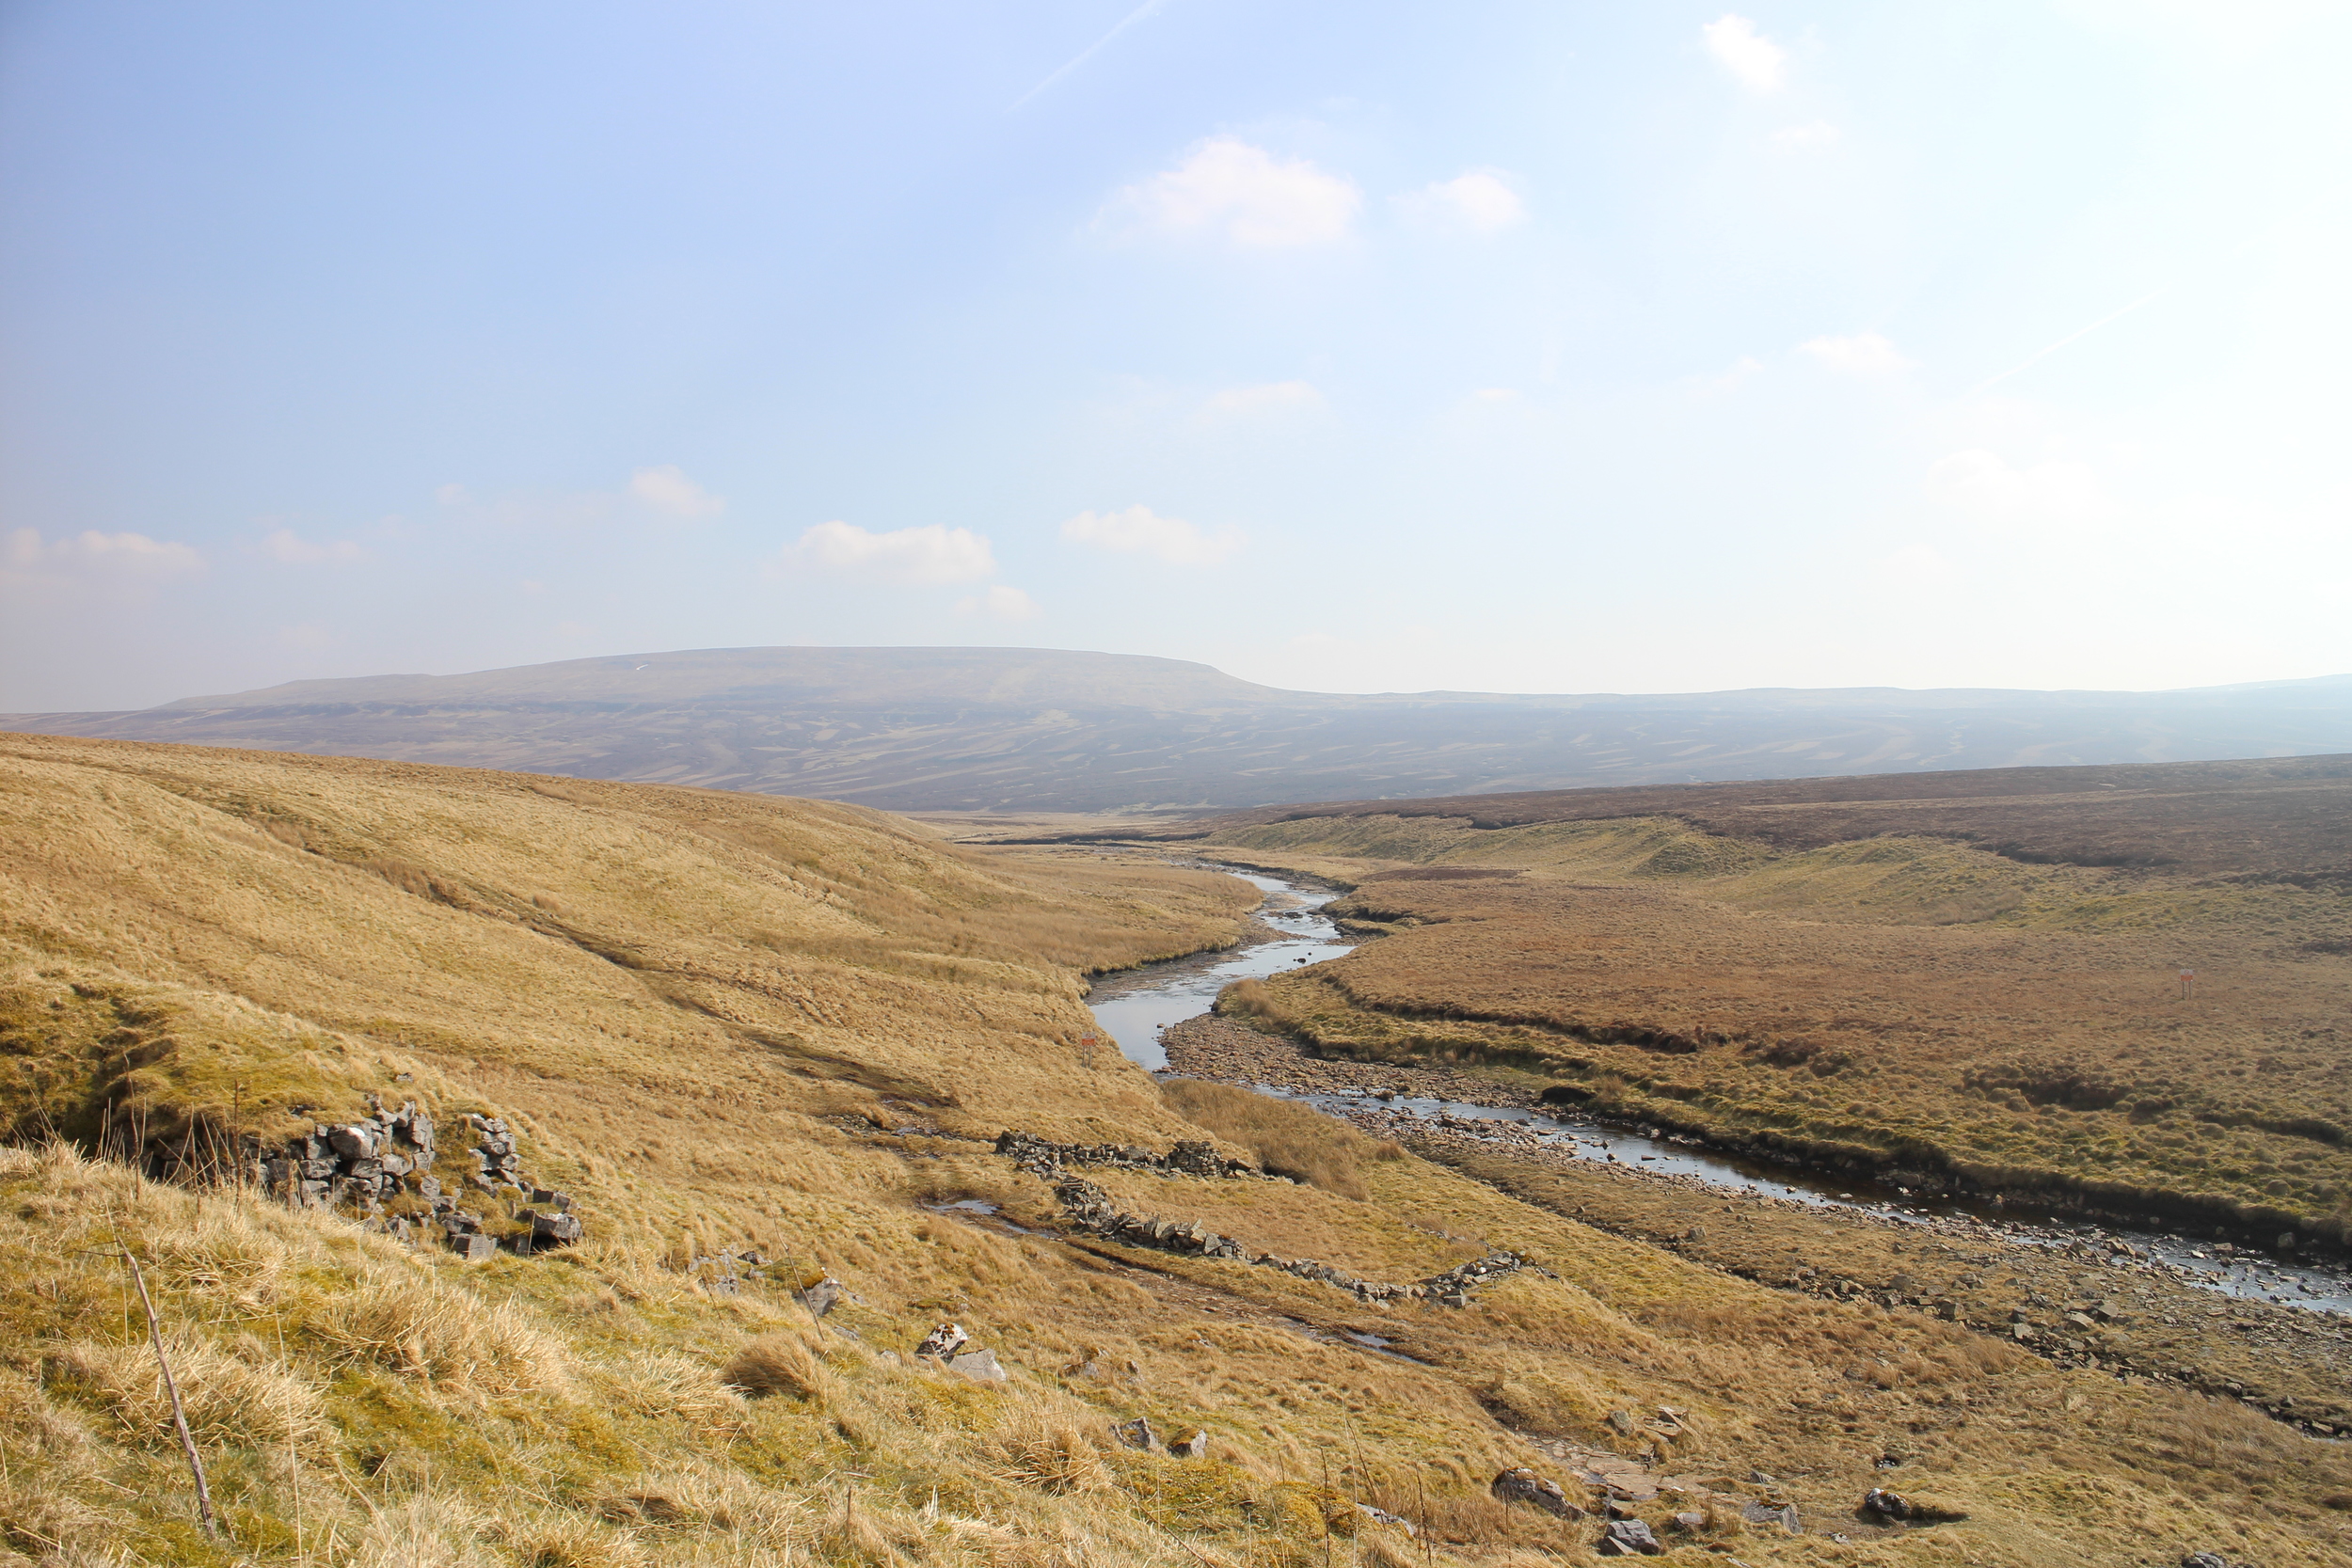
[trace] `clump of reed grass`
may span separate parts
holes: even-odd
[[[1170,1079],[1161,1085],[1162,1099],[1189,1121],[1251,1151],[1264,1169],[1353,1199],[1366,1196],[1363,1167],[1371,1162],[1402,1158],[1402,1150],[1391,1141],[1371,1139],[1348,1124],[1303,1106],[1228,1085],[1200,1080]]]

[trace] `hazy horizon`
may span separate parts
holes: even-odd
[[[1046,646],[1175,657],[1288,690],[1684,693],[1764,687],[2167,690],[2352,671],[2352,486],[2343,474],[2352,103],[2338,87],[2352,15],[2319,4],[1995,4],[1422,8],[1072,0],[1024,8],[421,4],[389,10],[256,3],[26,0],[0,30],[0,712],[126,709],[303,679],[503,668],[637,649],[808,644]]]
[[[214,691],[187,691],[137,708],[96,711],[135,712],[183,701],[262,692],[340,680],[439,680],[522,672],[552,664],[587,664],[693,654],[762,652],[799,648],[847,653],[962,652],[977,649],[1005,653],[1103,655],[1110,650],[1049,648],[1023,645],[927,644],[881,645],[772,644],[739,648],[643,649],[574,656],[566,659],[470,669],[387,671],[334,676],[294,675],[257,687]],[[1270,689],[1305,695],[1509,696],[1688,697],[1786,690],[1799,693],[1847,690],[1917,693],[1977,690],[2060,695],[2074,693],[2152,695],[2233,689],[2239,687],[2284,687],[2352,680],[2352,671],[2320,675],[2191,687],[2127,688],[2030,688],[2008,687],[1919,688],[1864,683],[1834,688],[1726,687],[1674,691],[1659,690],[1557,691],[1431,688],[1342,691],[1308,687],[1275,687],[1257,681]],[[1230,676],[1233,673],[1201,660],[1178,660]],[[1172,658],[1176,656],[1112,654],[1116,657]],[[72,711],[22,709],[21,714]]]

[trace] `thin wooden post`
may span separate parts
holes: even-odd
[[[205,1473],[185,1418],[183,1402],[161,1339],[159,1323],[135,1257],[126,1246],[121,1255],[131,1270],[151,1333],[151,1338],[169,1401],[177,1434],[190,1465],[197,1496],[200,1526],[208,1538],[218,1534]]]

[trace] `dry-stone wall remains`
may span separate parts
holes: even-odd
[[[1331,1285],[1367,1302],[1426,1298],[1456,1307],[1469,1305],[1469,1291],[1534,1264],[1514,1252],[1490,1255],[1419,1283],[1404,1285],[1367,1280],[1326,1263],[1257,1252],[1196,1222],[1179,1222],[1120,1212],[1101,1186],[1065,1171],[1065,1164],[1109,1165],[1168,1176],[1184,1175],[1227,1179],[1263,1175],[1244,1162],[1221,1158],[1207,1141],[1179,1140],[1166,1156],[1127,1146],[1055,1145],[1026,1133],[1009,1131],[999,1134],[995,1147],[1024,1170],[1052,1183],[1064,1214],[1082,1228],[1120,1243],[1205,1258],[1233,1259]]]
[[[1172,1175],[1180,1174],[1210,1178],[1228,1178],[1262,1175],[1246,1162],[1219,1157],[1213,1144],[1204,1140],[1179,1140],[1165,1156],[1134,1146],[1054,1144],[1025,1132],[1008,1131],[998,1134],[995,1150],[1013,1159],[1018,1166],[1051,1180],[1070,1165],[1104,1165]]]

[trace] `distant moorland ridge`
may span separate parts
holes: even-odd
[[[1687,694],[1310,693],[1255,685],[1198,663],[1137,656],[1036,649],[776,647],[625,655],[453,675],[394,675],[296,682],[243,693],[193,697],[142,711],[0,716],[0,729],[390,759],[834,799],[897,810],[1087,812],[1138,807],[1216,810],[1321,799],[1475,795],[1504,791],[2056,765],[2172,762],[2352,752],[2352,675],[2161,692],[1765,689]]]
[[[1165,830],[1157,836],[1225,842],[1248,830],[1327,819],[1434,819],[1486,831],[1656,817],[1676,819],[1703,832],[1793,852],[1894,834],[1950,839],[2025,863],[2153,868],[2187,873],[2328,881],[2352,887],[2352,754],[2249,761],[1977,769],[1932,773],[1486,794],[1408,800],[1364,800],[1260,808]]]

